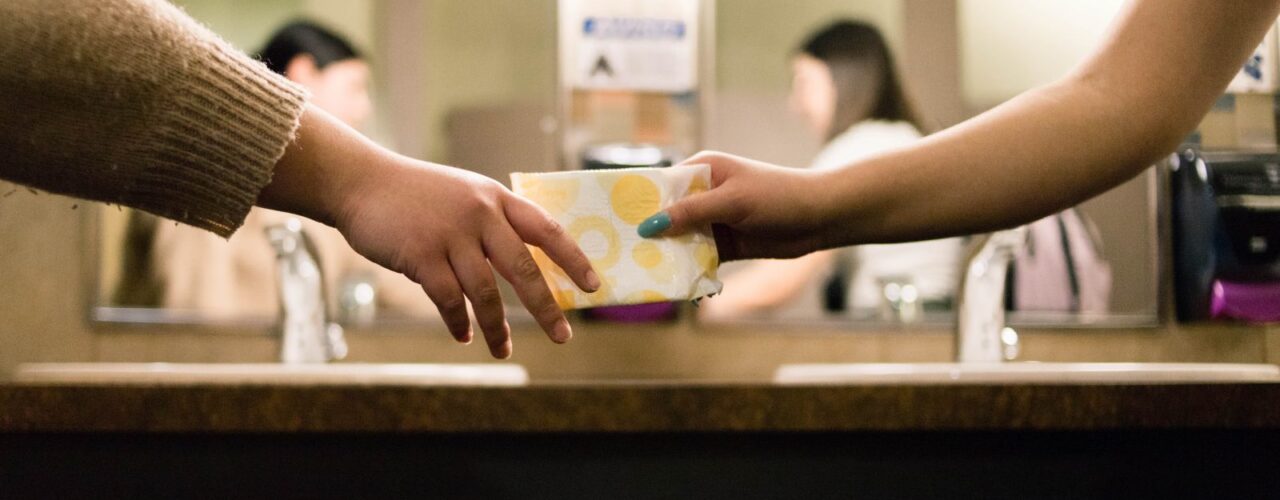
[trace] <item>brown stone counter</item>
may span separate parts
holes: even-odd
[[[308,433],[643,432],[935,431],[1189,429],[1280,429],[1280,384],[1073,385],[1033,384],[983,385],[879,385],[784,387],[761,384],[618,383],[536,385],[519,388],[427,387],[372,385],[281,386],[277,385],[47,385],[12,383],[0,385],[0,432],[257,433],[300,432]]]

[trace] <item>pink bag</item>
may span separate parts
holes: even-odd
[[[1015,258],[1010,271],[1011,286],[1007,287],[1010,310],[1033,311],[1101,313],[1108,311],[1112,277],[1110,267],[1101,254],[1101,245],[1092,224],[1074,208],[1037,221],[1029,226],[1027,245]]]

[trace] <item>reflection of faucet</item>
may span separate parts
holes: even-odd
[[[300,219],[290,219],[285,223],[271,226],[266,229],[267,237],[276,253],[282,317],[281,321],[282,339],[281,362],[288,364],[303,363],[320,363],[345,358],[347,350],[341,326],[335,323],[329,323],[326,316],[326,303],[322,276],[315,248],[302,229]]]
[[[1005,326],[1005,309],[1004,305],[1006,280],[1009,265],[1015,253],[1025,245],[1027,234],[1025,226],[976,237],[966,256],[957,306],[956,333],[956,361],[961,362],[1000,362],[1017,358],[1018,340],[1016,332]]]

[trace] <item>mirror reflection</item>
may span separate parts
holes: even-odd
[[[706,30],[696,72],[702,77],[695,106],[688,98],[568,93],[559,70],[557,1],[270,1],[180,0],[187,11],[312,94],[312,102],[368,136],[407,155],[474,170],[506,183],[509,172],[574,169],[592,143],[575,128],[589,108],[594,123],[645,133],[617,139],[656,144],[674,162],[705,147],[799,168],[830,169],[916,141],[1064,73],[1090,49],[1120,2],[1096,2],[1088,8],[1060,5],[1056,16],[1012,2],[975,1],[928,4],[903,0],[766,2],[721,0],[703,12]],[[330,308],[342,322],[438,321],[438,314],[417,285],[358,256],[332,227],[257,208],[230,241],[136,211],[102,210],[93,230],[99,244],[98,319],[271,322],[279,310],[274,253],[264,230],[296,220],[316,248]],[[949,324],[969,237],[860,247],[818,252],[796,260],[737,262],[720,267],[726,291],[687,313],[701,321],[828,321],[853,325]],[[1157,308],[1157,258],[1154,177],[1145,175],[1090,202],[1029,225],[1027,244],[1014,255],[1004,300],[1015,321],[1051,324],[1154,324]],[[674,125],[654,128],[655,120],[675,120]]]

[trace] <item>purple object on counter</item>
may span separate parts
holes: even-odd
[[[603,320],[624,323],[642,323],[668,320],[674,318],[676,309],[676,303],[672,302],[653,303],[634,305],[601,307],[592,309],[590,313],[593,318]]]
[[[1266,322],[1280,322],[1280,283],[1235,283],[1216,280],[1213,285],[1211,309],[1212,317],[1216,319],[1227,318],[1259,323]]]

